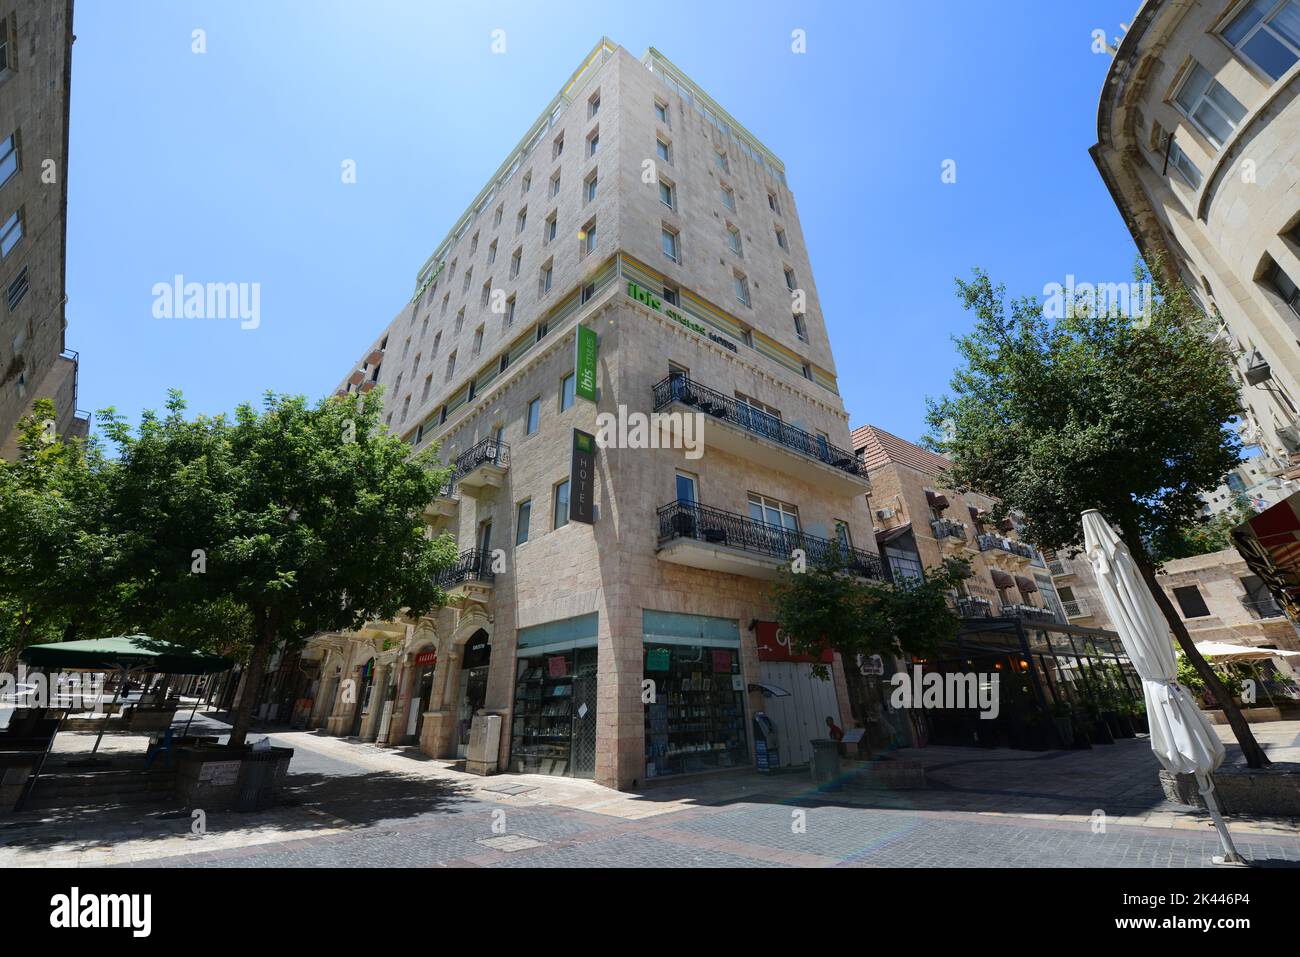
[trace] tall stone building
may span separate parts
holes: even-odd
[[[0,295],[0,455],[11,457],[16,453],[15,426],[37,398],[52,398],[57,411],[56,428],[61,435],[85,436],[90,418],[77,410],[78,356],[65,347],[65,267],[68,135],[72,36],[72,1],[14,0],[0,6]]]
[[[311,722],[335,733],[390,743],[415,742],[430,756],[467,756],[471,766],[586,776],[619,788],[652,778],[740,766],[754,761],[753,717],[760,711],[774,717],[782,740],[779,763],[802,760],[829,718],[849,726],[843,664],[831,661],[831,681],[817,681],[772,624],[771,584],[798,549],[812,561],[838,545],[860,575],[881,574],[865,497],[871,485],[850,447],[848,424],[795,201],[779,158],[654,48],[640,58],[603,39],[553,98],[418,272],[414,293],[339,384],[339,394],[383,387],[386,424],[419,451],[435,443],[455,470],[454,484],[426,512],[432,530],[456,536],[462,561],[445,580],[452,604],[419,621],[378,622],[356,634],[318,636],[311,646],[322,673]],[[500,718],[500,737],[486,746],[470,740]],[[792,692],[765,698],[764,682]]]
[[[1145,0],[1118,46],[1101,94],[1093,159],[1145,257],[1162,256],[1168,273],[1181,277],[1202,309],[1219,324],[1218,335],[1230,343],[1246,411],[1242,426],[1242,440],[1260,447],[1269,475],[1288,480],[1300,475],[1300,175],[1300,0]]]

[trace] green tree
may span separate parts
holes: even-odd
[[[248,626],[244,689],[232,721],[231,745],[243,744],[272,650],[292,647],[316,632],[358,628],[368,621],[423,614],[446,600],[436,583],[438,573],[455,562],[456,550],[451,538],[428,539],[421,514],[450,473],[437,465],[435,448],[413,457],[407,444],[380,428],[380,393],[329,398],[312,407],[301,397],[267,393],[260,411],[245,403],[232,416],[186,418],[181,393],[170,392],[165,414],[145,413],[135,433],[110,410],[99,414],[100,426],[118,452],[109,494],[130,564],[125,577],[133,583],[133,613],[138,619],[164,623],[172,635],[213,646],[239,644],[242,620]],[[213,624],[225,623],[226,633],[212,633]]]
[[[110,512],[106,495],[107,477],[112,468],[96,441],[62,440],[53,430],[56,413],[52,401],[41,398],[18,424],[18,453],[13,461],[0,460],[0,647],[11,671],[13,658],[28,644],[69,639],[113,627],[120,622],[120,591],[111,582],[123,559],[117,539],[105,524]]]
[[[1234,547],[1231,537],[1231,530],[1256,514],[1245,495],[1236,495],[1231,507],[1212,516],[1195,518],[1187,525],[1157,529],[1152,533],[1151,546],[1152,557],[1158,564],[1171,560],[1216,552]]]
[[[956,637],[959,623],[949,606],[950,591],[970,575],[969,565],[959,559],[947,559],[943,565],[928,569],[922,578],[901,577],[894,583],[864,578],[845,572],[835,555],[809,567],[803,573],[785,569],[772,594],[777,625],[791,637],[793,651],[819,658],[827,650],[838,652],[851,662],[859,655],[892,657],[902,655],[925,656]],[[827,678],[825,666],[814,665],[814,674]]]
[[[995,496],[1024,513],[1027,538],[1045,548],[1076,550],[1082,545],[1081,512],[1094,507],[1119,527],[1137,566],[1184,653],[1220,701],[1250,766],[1269,763],[1244,719],[1194,645],[1181,618],[1159,584],[1149,543],[1191,523],[1201,506],[1201,494],[1216,487],[1240,459],[1240,445],[1224,424],[1240,413],[1239,394],[1230,374],[1230,358],[1178,283],[1167,283],[1139,266],[1134,277],[1154,289],[1142,316],[1128,316],[1080,298],[1058,319],[1047,319],[1039,302],[1030,296],[1006,304],[1004,290],[979,269],[971,282],[957,281],[959,297],[976,318],[974,330],[956,341],[965,363],[953,373],[950,396],[929,402],[930,445],[954,459],[953,480]]]

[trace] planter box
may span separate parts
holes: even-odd
[[[133,732],[145,732],[166,731],[171,725],[175,717],[176,708],[148,708],[142,709],[137,706],[131,710],[126,719],[126,730]]]
[[[1262,723],[1283,720],[1280,710],[1275,707],[1245,707],[1239,709],[1248,723]],[[1206,711],[1212,723],[1219,725],[1223,725],[1228,723],[1225,713],[1220,709]]]
[[[1281,817],[1300,817],[1300,763],[1276,763],[1264,769],[1253,769],[1237,765],[1219,768],[1213,775],[1217,800],[1223,813]],[[1196,807],[1205,807],[1194,775],[1175,775],[1162,769],[1159,773],[1162,787],[1167,798],[1175,803]]]
[[[209,810],[257,810],[272,806],[287,774],[294,749],[272,748],[265,751],[233,750],[223,747],[192,746],[178,748],[176,764],[176,797],[188,807]]]

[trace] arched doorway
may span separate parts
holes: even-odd
[[[363,721],[371,706],[373,694],[373,684],[375,668],[375,661],[372,656],[359,670],[357,685],[356,702],[350,736],[359,736]]]
[[[461,668],[455,733],[457,758],[466,756],[471,724],[474,714],[485,705],[491,648],[490,637],[486,630],[480,628],[465,642]]]

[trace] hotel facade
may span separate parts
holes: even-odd
[[[1262,479],[1278,478],[1281,495],[1290,494],[1300,473],[1300,149],[1300,0],[1145,0],[1117,47],[1099,102],[1098,143],[1090,151],[1139,248],[1149,261],[1159,254],[1169,275],[1181,278],[1202,310],[1218,324],[1218,336],[1230,344],[1245,411],[1241,424],[1242,440],[1261,449]]]
[[[802,763],[829,717],[846,729],[854,723],[843,662],[831,661],[830,680],[818,681],[773,625],[772,584],[797,548],[813,560],[837,546],[862,576],[882,576],[868,506],[869,478],[855,455],[795,202],[781,161],[656,49],[639,58],[603,39],[561,89],[418,273],[413,295],[338,385],[340,394],[383,387],[386,425],[418,451],[436,443],[455,478],[426,512],[431,533],[455,536],[462,559],[443,579],[450,603],[429,616],[312,638],[305,655],[319,674],[307,724],[385,744],[414,744],[431,757],[466,757],[469,768],[585,776],[612,787],[754,763],[754,718],[761,711],[775,722],[781,745],[774,764]],[[600,427],[611,420],[626,423],[612,443]],[[655,413],[672,417],[647,429],[637,426]]]

